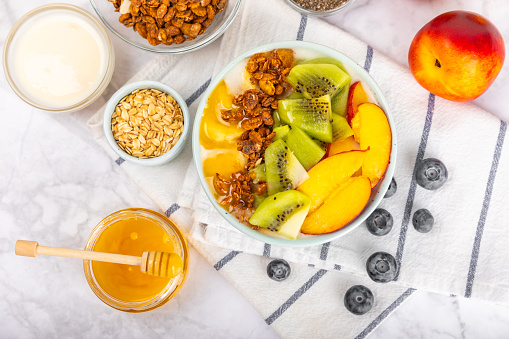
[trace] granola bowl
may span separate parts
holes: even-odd
[[[202,187],[211,203],[223,218],[242,233],[265,243],[290,247],[301,247],[322,244],[343,236],[362,224],[381,202],[391,182],[394,172],[397,152],[395,127],[390,108],[378,85],[363,68],[344,54],[323,45],[299,41],[283,41],[260,46],[244,53],[232,61],[212,80],[197,109],[192,135],[193,156]],[[286,76],[294,65],[307,64],[305,69],[311,72],[318,68],[331,70],[330,66],[318,65],[327,63],[339,65],[332,69],[337,73],[337,68],[343,67],[345,73],[352,77],[343,83],[341,90],[334,84],[332,97],[344,89],[347,99],[351,83],[361,83],[367,94],[370,107],[376,106],[385,121],[387,137],[386,166],[385,174],[378,176],[378,184],[371,184],[371,179],[350,177],[354,180],[364,180],[368,183],[362,189],[365,198],[354,214],[338,229],[313,235],[301,231],[311,213],[311,209],[302,210],[306,200],[292,201],[292,205],[281,205],[291,191],[292,199],[304,192],[301,184],[306,182],[306,178],[297,183],[291,179],[301,161],[289,153],[296,155],[295,144],[291,147],[289,132],[284,136],[271,127],[277,123],[276,108],[281,118],[283,95],[292,100],[305,92],[297,90],[293,92]],[[266,61],[284,66],[273,82],[277,92],[266,91],[263,80],[265,76],[257,76],[256,71],[264,72]],[[263,204],[266,226],[257,228],[249,224]],[[296,232],[292,224],[293,237],[282,237],[282,224],[289,224],[295,218],[301,221]],[[278,188],[275,194],[265,190],[261,174],[256,169],[265,163],[263,173],[267,182]],[[306,99],[297,103],[303,105],[324,98],[332,108],[330,96],[325,95],[316,99]],[[335,186],[338,192],[341,186],[338,181],[332,183],[326,175],[321,186]],[[320,121],[325,124],[331,121],[331,109],[325,108],[324,118]],[[322,144],[326,156],[317,158],[318,164],[329,156],[330,146]],[[338,199],[323,200],[314,213],[332,200],[335,205]],[[291,120],[287,126],[289,131],[298,130]],[[309,176],[312,165],[299,171]],[[338,165],[328,166],[330,173],[338,171]],[[291,89],[282,93],[277,89],[280,85]],[[343,152],[357,154],[367,152],[367,147],[363,151]],[[317,88],[303,84],[307,91]],[[250,147],[264,153],[260,157]],[[351,208],[347,198],[347,204],[340,204],[347,209]],[[354,189],[349,197],[355,196],[359,191]],[[266,114],[266,109],[271,112],[272,120]],[[251,136],[255,122],[257,131]],[[257,98],[252,105],[253,92]],[[284,57],[292,52],[292,58]],[[280,138],[276,142],[274,132]],[[255,120],[260,116],[263,123]],[[277,100],[275,105],[270,95]],[[281,198],[274,202],[277,194]],[[343,114],[347,105],[345,100]],[[248,106],[254,107],[251,112]],[[350,137],[354,140],[353,131]],[[300,213],[299,219],[295,216]]]
[[[104,25],[114,34],[132,46],[151,52],[166,54],[179,54],[194,51],[209,44],[222,35],[234,20],[239,10],[242,0],[203,0],[196,2],[198,8],[178,7],[178,3],[174,5],[170,2],[168,6],[162,2],[149,0],[90,0],[92,6]],[[139,8],[134,6],[140,4]],[[135,15],[130,14],[134,11]]]
[[[184,99],[172,88],[162,83],[154,81],[139,81],[124,85],[111,97],[106,105],[103,117],[103,131],[110,147],[121,159],[144,166],[155,166],[165,164],[176,158],[183,149],[188,138],[190,130],[190,117],[189,110]]]

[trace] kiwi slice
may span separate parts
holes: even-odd
[[[322,145],[320,141],[315,141],[303,131],[297,127],[293,127],[288,133],[286,140],[288,146],[293,152],[296,157],[306,170],[308,170],[322,159],[326,152]]]
[[[310,99],[288,99],[280,100],[278,106],[279,115],[284,122],[291,125],[293,127],[298,127],[300,128],[311,136],[317,139],[329,143],[333,142],[332,141],[331,110],[330,95],[326,95],[322,97]]]
[[[284,99],[300,99],[305,98],[304,94],[295,91],[293,92],[287,97]]]
[[[346,85],[351,79],[351,77],[337,66],[329,64],[301,64],[292,68],[287,77],[287,82],[291,84],[294,88],[295,92],[303,94],[306,98],[316,98],[328,95],[332,97]]]
[[[278,192],[294,189],[295,188],[309,177],[306,171],[284,141],[281,139],[274,142],[268,146],[265,152],[265,158],[266,176],[268,187],[268,194],[272,195]]]
[[[268,196],[257,208],[249,221],[253,225],[265,228],[271,231],[276,232],[283,236],[294,240],[298,235],[301,227],[310,207],[310,201],[309,197],[301,192],[294,190],[289,191],[281,192]]]
[[[336,114],[332,114],[332,125],[333,141],[344,139],[350,136],[354,135],[352,128],[350,126],[345,118],[341,116]]]
[[[340,68],[344,72],[348,75],[348,81],[342,87],[331,99],[331,109],[332,113],[345,117],[346,115],[347,106],[349,90],[350,88],[351,78],[349,74],[343,64],[339,61],[335,59],[326,57],[317,58],[305,61],[301,64],[329,64],[334,65]]]
[[[282,122],[277,109],[273,111],[272,116],[274,121],[273,128],[279,127],[285,124]]]
[[[266,182],[266,168],[265,164],[259,164],[252,169],[251,168],[250,173],[254,173],[255,177],[254,180],[262,181]]]
[[[283,125],[273,129],[273,133],[274,131],[276,134],[276,136],[271,140],[275,141],[280,139],[285,140],[287,135],[290,130],[290,127],[287,125]]]
[[[304,61],[299,64],[331,64],[336,66],[342,70],[344,72],[348,74],[348,73],[342,62],[333,58],[325,57],[319,57],[321,58],[316,58]]]
[[[331,98],[331,109],[332,113],[336,114],[343,117],[346,117],[348,98],[350,86],[350,81],[348,81],[348,83],[338,92]]]
[[[267,194],[259,195],[256,193],[254,193],[253,196],[254,197],[253,206],[256,208],[267,198]]]

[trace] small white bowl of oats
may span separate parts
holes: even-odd
[[[177,157],[184,147],[190,133],[190,119],[189,110],[184,99],[172,88],[162,83],[154,81],[141,81],[127,84],[120,88],[109,100],[104,111],[103,128],[107,141],[116,154],[124,160],[146,166],[155,166],[167,163]]]

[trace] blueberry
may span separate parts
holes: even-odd
[[[385,195],[384,198],[389,198],[393,196],[396,193],[397,189],[397,184],[394,178],[395,177],[393,177]]]
[[[369,276],[372,280],[376,282],[385,283],[394,280],[398,269],[397,264],[393,256],[388,253],[384,252],[378,252],[371,255],[368,259],[366,265],[367,272]]]
[[[392,228],[393,224],[393,217],[389,212],[381,208],[377,208],[366,220],[366,226],[370,233],[377,236],[382,236],[388,234]]]
[[[416,211],[415,211],[412,219],[413,225],[416,230],[421,233],[428,233],[433,227],[434,222],[434,218],[428,209],[420,209]]]
[[[423,160],[416,165],[415,176],[416,183],[428,190],[436,190],[444,185],[448,178],[448,174],[447,170],[445,166],[440,160],[433,158],[429,158]]]
[[[290,274],[291,273],[291,269],[289,265],[285,260],[281,259],[276,259],[272,261],[267,265],[267,275],[272,279],[276,281],[282,281],[286,279]]]
[[[371,309],[374,302],[374,298],[372,293],[367,287],[360,285],[356,285],[349,288],[345,294],[344,299],[344,304],[347,309],[352,313],[358,315],[362,315],[366,313]]]

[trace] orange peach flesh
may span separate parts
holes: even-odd
[[[362,175],[368,177],[371,182],[371,186],[374,188],[384,175],[389,162],[392,144],[392,136],[390,127],[387,119],[382,109],[376,105],[371,103],[363,103],[358,108],[358,112],[352,120],[352,126],[357,140],[359,140],[360,148],[367,151],[362,167]]]
[[[326,158],[318,163],[308,171],[309,178],[297,187],[297,189],[307,195],[311,199],[310,213],[317,209],[330,194],[336,188],[344,181],[353,175],[361,166],[363,162],[365,152],[361,151],[351,151],[342,153]]]
[[[360,104],[368,102],[368,98],[366,93],[363,88],[362,83],[358,81],[351,85],[348,98],[347,109],[347,120],[350,124],[352,118],[356,115],[357,109]]]
[[[352,220],[363,210],[369,199],[371,192],[371,185],[369,179],[361,176],[347,179],[344,183],[337,187],[316,211],[308,215],[301,228],[301,232],[305,234],[320,234],[329,233],[337,230],[349,223]]]

